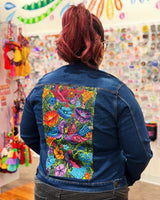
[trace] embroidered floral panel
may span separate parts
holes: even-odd
[[[91,179],[94,173],[93,168],[93,151],[92,138],[93,128],[94,108],[96,96],[96,88],[77,86],[69,85],[71,86],[63,85],[57,85],[45,85],[43,93],[43,101],[42,105],[43,113],[43,123],[45,134],[46,142],[48,146],[48,155],[46,165],[47,174],[51,176],[56,176],[61,177],[81,179]]]

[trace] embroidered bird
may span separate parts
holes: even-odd
[[[75,168],[80,168],[81,167],[77,160],[73,159],[69,153],[70,152],[65,152],[64,157],[64,158],[68,164],[69,167],[73,167],[72,166]]]
[[[77,132],[75,122],[76,121],[74,121],[68,131],[68,132],[64,137],[64,139],[74,144],[76,144],[84,142],[90,139],[88,138],[83,137],[78,133]]]
[[[56,98],[57,99],[61,102],[65,102],[67,103],[70,101],[67,99],[68,93],[67,86],[64,86],[62,91],[59,90],[59,86],[57,85],[55,86],[55,90],[56,91],[52,90],[51,91]]]
[[[59,123],[58,127],[54,127],[46,134],[49,136],[53,138],[57,139],[61,138],[64,132],[64,128],[66,123],[65,120],[63,120]]]

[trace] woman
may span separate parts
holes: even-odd
[[[97,200],[128,200],[128,186],[132,186],[135,181],[140,179],[140,175],[147,165],[152,156],[152,152],[150,148],[150,142],[142,112],[132,93],[126,85],[115,77],[98,69],[103,58],[104,48],[104,31],[101,23],[97,17],[92,14],[81,4],[77,6],[72,6],[64,13],[62,21],[62,31],[57,43],[57,52],[61,59],[65,60],[68,64],[44,76],[30,93],[26,100],[21,125],[21,136],[27,145],[34,151],[40,155],[40,162],[37,171],[35,182],[35,200],[46,199],[61,199],[66,200],[75,199],[82,200],[86,199]]]

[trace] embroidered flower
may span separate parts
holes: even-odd
[[[77,107],[80,107],[81,104],[80,101],[77,101],[76,104]]]
[[[70,118],[72,114],[72,112],[70,108],[68,107],[61,107],[58,111],[58,112],[62,118],[63,117],[65,119]]]
[[[54,142],[52,142],[52,146],[55,147],[56,147],[56,143]]]
[[[64,155],[62,150],[60,150],[57,146],[54,150],[54,154],[57,159],[64,159]]]
[[[48,145],[49,143],[50,147],[51,145],[54,140],[54,138],[50,137],[49,136],[46,140]]]
[[[83,167],[79,168],[73,168],[71,172],[70,173],[72,176],[78,179],[82,179],[86,173],[86,169]]]
[[[94,94],[94,92],[92,91],[84,90],[84,92],[82,96],[83,96],[83,104],[85,104]]]
[[[52,111],[47,111],[45,115],[44,116],[44,123],[50,127],[55,126],[53,125],[57,124],[59,116],[59,114],[54,110]]]
[[[48,156],[48,157],[46,161],[46,167],[48,168],[52,165],[54,164],[55,160],[54,156],[52,155]]]
[[[74,103],[75,105],[77,101],[77,97],[76,96],[70,100],[70,102],[73,106]]]
[[[60,133],[58,127],[53,127],[47,134],[47,135],[53,137],[51,138],[55,138],[58,139],[62,137],[63,133]]]
[[[43,99],[48,95],[50,90],[45,88],[44,87],[43,95]]]
[[[68,92],[68,96],[69,98],[73,98],[75,95],[75,90],[72,88],[70,88]]]
[[[90,120],[91,120],[92,115],[88,113],[88,111],[86,109],[78,108],[75,110],[74,109],[75,118],[82,123],[85,123],[89,121]]]
[[[84,89],[80,90],[79,90],[76,88],[75,90],[77,98],[81,98],[79,97],[84,93]]]
[[[52,149],[49,145],[48,150],[48,154],[53,154],[53,147]]]
[[[55,176],[60,176],[60,177],[64,176],[67,170],[67,169],[64,164],[59,164],[61,165],[56,166],[55,171]]]
[[[56,98],[55,97],[51,97],[49,100],[50,105],[53,106],[56,102]]]
[[[88,173],[86,173],[84,177],[84,179],[90,179],[90,174]]]
[[[68,150],[69,148],[69,146],[67,145],[63,145],[64,150]]]
[[[86,134],[86,137],[90,139],[92,138],[92,133],[90,132]]]

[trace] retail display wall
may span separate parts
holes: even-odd
[[[27,47],[17,42],[17,27],[10,23],[0,23],[0,194],[1,192],[1,187],[19,178],[18,168],[20,164],[25,164],[27,167],[32,162],[30,149],[25,144],[21,139],[19,133],[19,126],[25,101],[25,97],[24,88],[22,87],[21,80],[28,75],[26,69],[30,69],[27,61],[25,58],[25,62],[22,62],[22,54],[24,60],[26,53],[24,54],[24,49],[27,53]],[[20,69],[24,68],[23,69],[23,73],[20,74]]]

